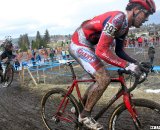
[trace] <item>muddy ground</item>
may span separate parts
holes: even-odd
[[[37,86],[34,86],[33,81],[32,83],[31,79],[25,83],[26,84],[22,86],[19,81],[19,77],[18,73],[16,73],[12,84],[10,87],[6,88],[0,88],[0,130],[46,130],[46,129],[42,121],[40,113],[40,104],[42,96],[50,89],[54,87],[57,87],[57,85],[47,85],[41,84]],[[147,81],[139,88],[134,91],[135,97],[147,98],[155,101],[156,102],[160,103],[160,94],[146,93],[145,94],[144,89],[150,88],[151,85],[154,90],[155,88],[160,88],[160,79],[158,74],[152,74],[148,81]],[[103,96],[101,101],[105,100],[106,102],[118,89],[118,88],[114,86],[110,86]]]
[[[5,88],[0,88],[0,130],[46,130],[46,129],[42,121],[40,113],[40,103],[41,99],[45,92],[46,92],[50,89],[57,86],[58,85],[43,85],[43,84],[36,86],[21,86],[17,78],[17,73],[14,78],[14,82],[13,82],[11,87]],[[144,89],[143,88],[139,88],[133,93],[135,93],[135,97],[145,97],[160,103],[159,96],[160,94],[150,94],[144,93]],[[102,101],[106,101],[119,89],[113,86],[109,86],[111,87],[108,87],[108,91],[103,95],[102,100]]]

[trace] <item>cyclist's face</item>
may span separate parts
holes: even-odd
[[[148,21],[148,18],[150,14],[149,14],[147,10],[143,9],[138,10],[134,11],[137,12],[134,14],[138,14],[135,18],[134,22],[134,26],[138,28],[146,21]]]

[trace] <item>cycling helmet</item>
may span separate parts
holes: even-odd
[[[140,4],[142,6],[148,11],[149,11],[150,14],[152,14],[156,12],[156,8],[154,0],[129,0],[129,4],[134,3]]]

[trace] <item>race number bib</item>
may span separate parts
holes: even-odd
[[[105,27],[104,27],[103,31],[106,35],[110,35],[110,36],[114,37],[116,30],[117,32],[117,28],[115,28],[113,24],[109,23],[106,23]]]

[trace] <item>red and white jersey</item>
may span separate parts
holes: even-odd
[[[111,12],[107,12],[101,15],[97,16],[92,19],[86,21],[82,23],[80,27],[75,31],[72,37],[72,41],[73,43],[78,45],[81,46],[91,47],[91,48],[96,46],[96,50],[95,51],[96,55],[106,62],[119,67],[125,68],[126,64],[127,64],[126,60],[124,60],[118,56],[113,53],[110,49],[110,45],[111,45],[114,39],[116,40],[121,43],[118,45],[119,49],[123,47],[120,45],[124,40],[126,35],[127,35],[129,29],[128,26],[128,21],[125,14],[123,12],[119,11],[113,11]]]

